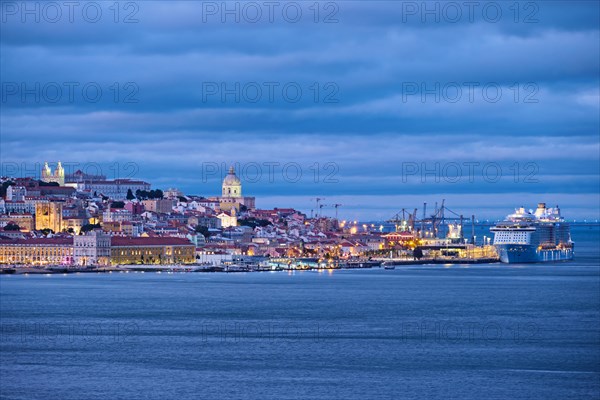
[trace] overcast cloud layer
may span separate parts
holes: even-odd
[[[565,2],[481,2],[471,10],[462,2],[320,2],[317,10],[312,2],[198,2],[121,2],[117,13],[113,2],[80,2],[71,11],[62,2],[2,2],[0,71],[2,84],[0,135],[1,173],[27,174],[44,161],[62,161],[72,168],[102,169],[109,178],[131,176],[149,181],[157,188],[177,187],[191,194],[216,195],[228,164],[236,164],[245,183],[244,193],[257,196],[258,207],[297,206],[309,213],[317,195],[329,204],[342,203],[342,216],[367,219],[388,218],[402,208],[410,209],[445,198],[450,208],[466,215],[475,213],[484,218],[499,218],[521,204],[532,208],[537,201],[560,204],[566,217],[598,219],[599,215],[600,93],[599,9],[597,1]]]

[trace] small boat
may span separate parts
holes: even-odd
[[[393,270],[395,269],[395,265],[391,263],[385,262],[381,265],[383,265],[384,269],[389,270]]]

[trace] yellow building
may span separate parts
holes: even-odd
[[[49,202],[47,203],[36,203],[35,222],[36,230],[50,229],[54,232],[61,232],[63,227],[62,222],[62,203],[56,202]]]
[[[219,199],[219,204],[221,211],[230,211],[233,209],[240,210],[240,206],[242,205],[249,209],[255,209],[255,197],[242,197],[242,186],[241,181],[236,174],[233,166],[230,167],[228,175],[224,179],[222,185],[222,195]]]
[[[81,231],[81,228],[85,225],[89,223],[89,221],[87,218],[75,217],[63,217],[62,222],[62,231],[68,231],[72,229],[74,234],[78,236]]]
[[[16,264],[39,265],[70,265],[73,260],[73,238],[37,238],[33,239],[0,239],[0,264]]]
[[[3,227],[8,224],[12,223],[18,225],[20,228],[21,232],[31,232],[34,228],[34,219],[32,214],[26,213],[13,213],[6,215],[0,215],[0,227]]]
[[[112,237],[111,242],[111,262],[113,265],[120,264],[186,264],[195,262],[195,245],[186,239],[171,237]]]

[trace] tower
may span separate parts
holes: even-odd
[[[55,233],[62,232],[62,203],[54,202],[50,202],[46,203],[36,203],[35,220],[35,230],[50,229]]]
[[[236,176],[235,171],[233,166],[231,166],[228,175],[224,178],[222,186],[222,197],[229,198],[242,198],[242,188],[240,179]]]
[[[60,161],[58,161],[56,170],[55,171],[54,176],[55,180],[59,185],[60,186],[64,186],[65,180],[65,173]]]
[[[59,184],[59,186],[64,186],[65,180],[65,176],[64,169],[60,161],[58,161],[56,170],[53,173],[48,164],[48,162],[45,162],[42,171],[41,181],[45,182],[55,182]]]

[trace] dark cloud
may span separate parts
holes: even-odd
[[[161,187],[178,186],[191,193],[217,194],[219,176],[202,177],[203,163],[296,162],[305,173],[298,183],[285,180],[247,182],[247,191],[276,201],[278,194],[300,199],[323,194],[330,196],[355,196],[357,208],[374,209],[365,196],[394,196],[496,194],[507,207],[516,192],[565,199],[582,214],[598,215],[600,68],[598,2],[480,2],[471,17],[463,2],[320,2],[318,16],[312,2],[297,3],[303,12],[299,22],[291,23],[277,10],[271,23],[262,2],[257,2],[264,17],[254,24],[242,15],[222,15],[220,2],[147,2],[120,2],[117,16],[111,2],[99,2],[103,16],[93,24],[77,9],[70,23],[66,9],[56,23],[51,9],[26,17],[3,1],[2,8],[0,71],[2,75],[2,118],[0,122],[0,154],[3,162],[32,163],[47,159],[80,162],[136,162],[139,176]],[[505,174],[498,182],[403,181],[403,162],[427,166],[467,162],[498,163]],[[510,167],[535,163],[539,179],[534,185],[512,180]],[[338,182],[328,185],[310,178],[314,165],[336,164]],[[244,3],[228,2],[228,9],[251,7]],[[491,20],[497,7],[502,13],[496,22]],[[461,9],[460,19],[453,13],[455,5]],[[499,88],[502,97],[489,100]],[[388,205],[370,215],[382,214]],[[298,87],[302,95],[293,99]]]

